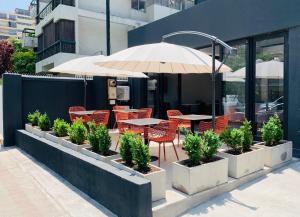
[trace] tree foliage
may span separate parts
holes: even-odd
[[[14,72],[19,73],[33,74],[35,73],[35,69],[36,55],[33,50],[30,50],[26,51],[22,51],[16,52],[12,55],[12,59]]]
[[[9,41],[5,40],[0,40],[0,74],[2,77],[2,74],[13,69],[13,65],[11,59],[12,56],[14,52],[14,48],[12,44]]]

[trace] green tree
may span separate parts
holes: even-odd
[[[14,52],[14,48],[12,44],[9,41],[5,40],[0,40],[0,76],[2,76],[2,74],[8,71],[12,70],[13,64],[12,66],[11,57],[12,56]]]
[[[15,52],[12,57],[12,59],[14,70],[17,73],[22,73],[33,74],[35,73],[35,69],[36,55],[32,50],[27,50],[29,51],[23,51]]]

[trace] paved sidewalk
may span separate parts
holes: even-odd
[[[195,217],[199,216],[204,217],[280,217],[300,217],[300,162],[298,161],[283,168],[275,171],[267,176],[253,181],[244,185],[237,189],[219,196],[189,211],[184,217]]]
[[[35,216],[42,217],[78,216],[79,217],[114,216],[111,212],[97,203],[51,171],[40,164],[21,151],[17,148],[0,148],[0,216],[15,217]]]

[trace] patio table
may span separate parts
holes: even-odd
[[[138,109],[126,109],[122,110],[118,109],[116,110],[112,110],[115,112],[131,113],[140,112],[140,110]]]
[[[69,113],[71,113],[77,115],[91,115],[97,110],[88,110],[86,111],[73,111]]]
[[[145,144],[148,144],[148,127],[151,126],[159,124],[162,120],[163,121],[162,119],[150,118],[143,118],[139,119],[136,119],[122,120],[118,122],[125,123],[131,125],[143,127],[144,129],[144,134]]]
[[[191,121],[191,132],[194,133],[195,131],[195,126],[194,126],[196,121],[207,120],[211,120],[212,118],[212,116],[208,115],[201,115],[193,114],[189,114],[187,115],[171,116],[171,118],[183,120],[187,120]]]

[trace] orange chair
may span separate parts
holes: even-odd
[[[221,134],[221,132],[225,130],[228,125],[229,119],[230,118],[226,115],[222,116],[216,117],[216,129],[215,131],[217,135]],[[212,130],[212,120],[211,122],[207,122],[201,121],[199,124],[199,132],[202,133],[208,130]]]
[[[90,119],[91,118],[87,115],[77,115],[71,112],[82,111],[86,111],[86,109],[82,106],[71,106],[73,107],[69,107],[69,115],[71,122],[74,122],[77,118],[81,118],[83,123],[87,123]]]
[[[162,121],[162,122],[152,128],[149,128],[149,138],[148,136],[149,141],[157,142],[159,145],[159,149],[158,166],[160,166],[160,150],[161,144],[163,144],[164,158],[164,160],[166,160],[165,145],[165,143],[172,143],[173,145],[174,151],[178,160],[179,160],[177,152],[174,144],[174,140],[176,136],[176,130],[178,126],[178,122],[176,121]]]
[[[129,108],[129,106],[123,106],[115,105],[114,107],[113,105],[113,110],[125,110]],[[116,127],[117,123],[116,111],[115,113],[114,111],[115,117],[115,122],[113,128],[114,129]]]
[[[190,129],[191,127],[191,121],[187,120],[182,120],[174,118],[171,117],[173,116],[177,116],[184,115],[178,110],[167,110],[167,115],[169,120],[177,121],[178,123],[178,147],[180,143],[180,129],[181,127],[186,129]]]
[[[143,108],[139,109],[141,112],[139,119],[140,118],[151,118],[152,114],[152,108]]]
[[[109,118],[110,114],[110,111],[108,110],[99,110],[95,111],[90,117],[91,122],[92,121],[94,120],[97,126],[100,124],[102,124],[106,126],[108,125]]]

